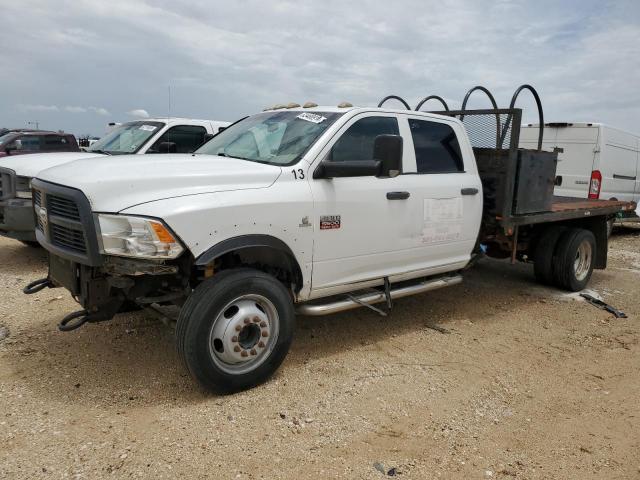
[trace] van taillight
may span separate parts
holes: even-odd
[[[591,199],[598,199],[600,195],[601,186],[602,182],[602,176],[600,171],[594,170],[591,175],[591,177],[588,197]]]

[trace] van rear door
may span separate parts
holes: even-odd
[[[625,201],[633,201],[635,197],[637,178],[638,150],[638,140],[634,135],[609,127],[603,127],[603,136],[600,168],[602,175],[602,186],[600,198],[605,199],[614,199]]]
[[[598,159],[598,141],[599,129],[597,125],[585,124],[547,124],[544,129],[543,144],[543,150],[550,151],[558,150],[558,162],[556,174],[562,178],[561,184],[555,187],[554,194],[559,196],[584,198],[588,196],[589,185],[593,171]],[[521,128],[520,147],[530,149],[537,149],[538,133],[538,126],[528,126]]]

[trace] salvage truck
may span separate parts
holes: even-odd
[[[49,287],[65,287],[83,308],[60,321],[60,330],[72,330],[87,322],[101,322],[131,308],[146,308],[166,319],[179,307],[175,333],[177,349],[192,376],[207,390],[230,393],[264,382],[282,364],[292,341],[296,315],[324,315],[362,306],[387,314],[395,299],[461,283],[464,269],[481,254],[532,263],[538,280],[575,292],[586,286],[594,268],[605,269],[607,258],[607,217],[636,206],[627,202],[553,198],[556,153],[519,149],[520,109],[432,113],[384,108],[352,107],[349,103],[327,108],[308,103],[301,107],[293,103],[250,116],[227,128],[192,155],[152,157],[113,156],[98,162],[82,160],[43,171],[32,181],[37,240],[49,251],[49,275],[24,287],[27,294]]]
[[[223,128],[229,125],[229,122],[176,118],[160,118],[134,121],[119,125],[83,152],[79,150],[75,140],[71,135],[75,149],[59,148],[47,153],[36,153],[26,156],[14,154],[0,159],[0,235],[18,240],[28,245],[37,246],[30,183],[31,179],[42,170],[79,159],[90,158],[94,160],[107,156],[132,154],[191,153]]]

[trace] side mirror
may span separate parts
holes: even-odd
[[[225,130],[227,127],[219,127],[218,129],[218,133],[219,133]]]
[[[403,138],[399,135],[380,135],[375,138],[373,155],[375,160],[381,161],[381,169],[378,176],[394,178],[402,172]]]
[[[204,135],[204,139],[203,143],[205,143],[212,139],[212,138],[216,135],[207,133],[207,134]]]
[[[15,144],[12,144],[5,147],[5,153],[8,155],[12,154],[10,153],[19,149],[18,148]]]
[[[177,153],[177,147],[176,143],[172,142],[162,142],[158,144],[158,153]]]

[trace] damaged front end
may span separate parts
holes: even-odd
[[[160,220],[125,216],[92,214],[88,199],[78,190],[34,179],[33,185],[36,226],[36,236],[41,245],[49,251],[49,271],[47,277],[25,286],[24,293],[33,294],[45,288],[65,287],[83,309],[66,316],[58,325],[61,331],[73,330],[88,322],[98,322],[112,319],[117,313],[157,305],[182,304],[190,292],[190,276],[192,259],[169,229]],[[160,258],[151,258],[158,251]]]

